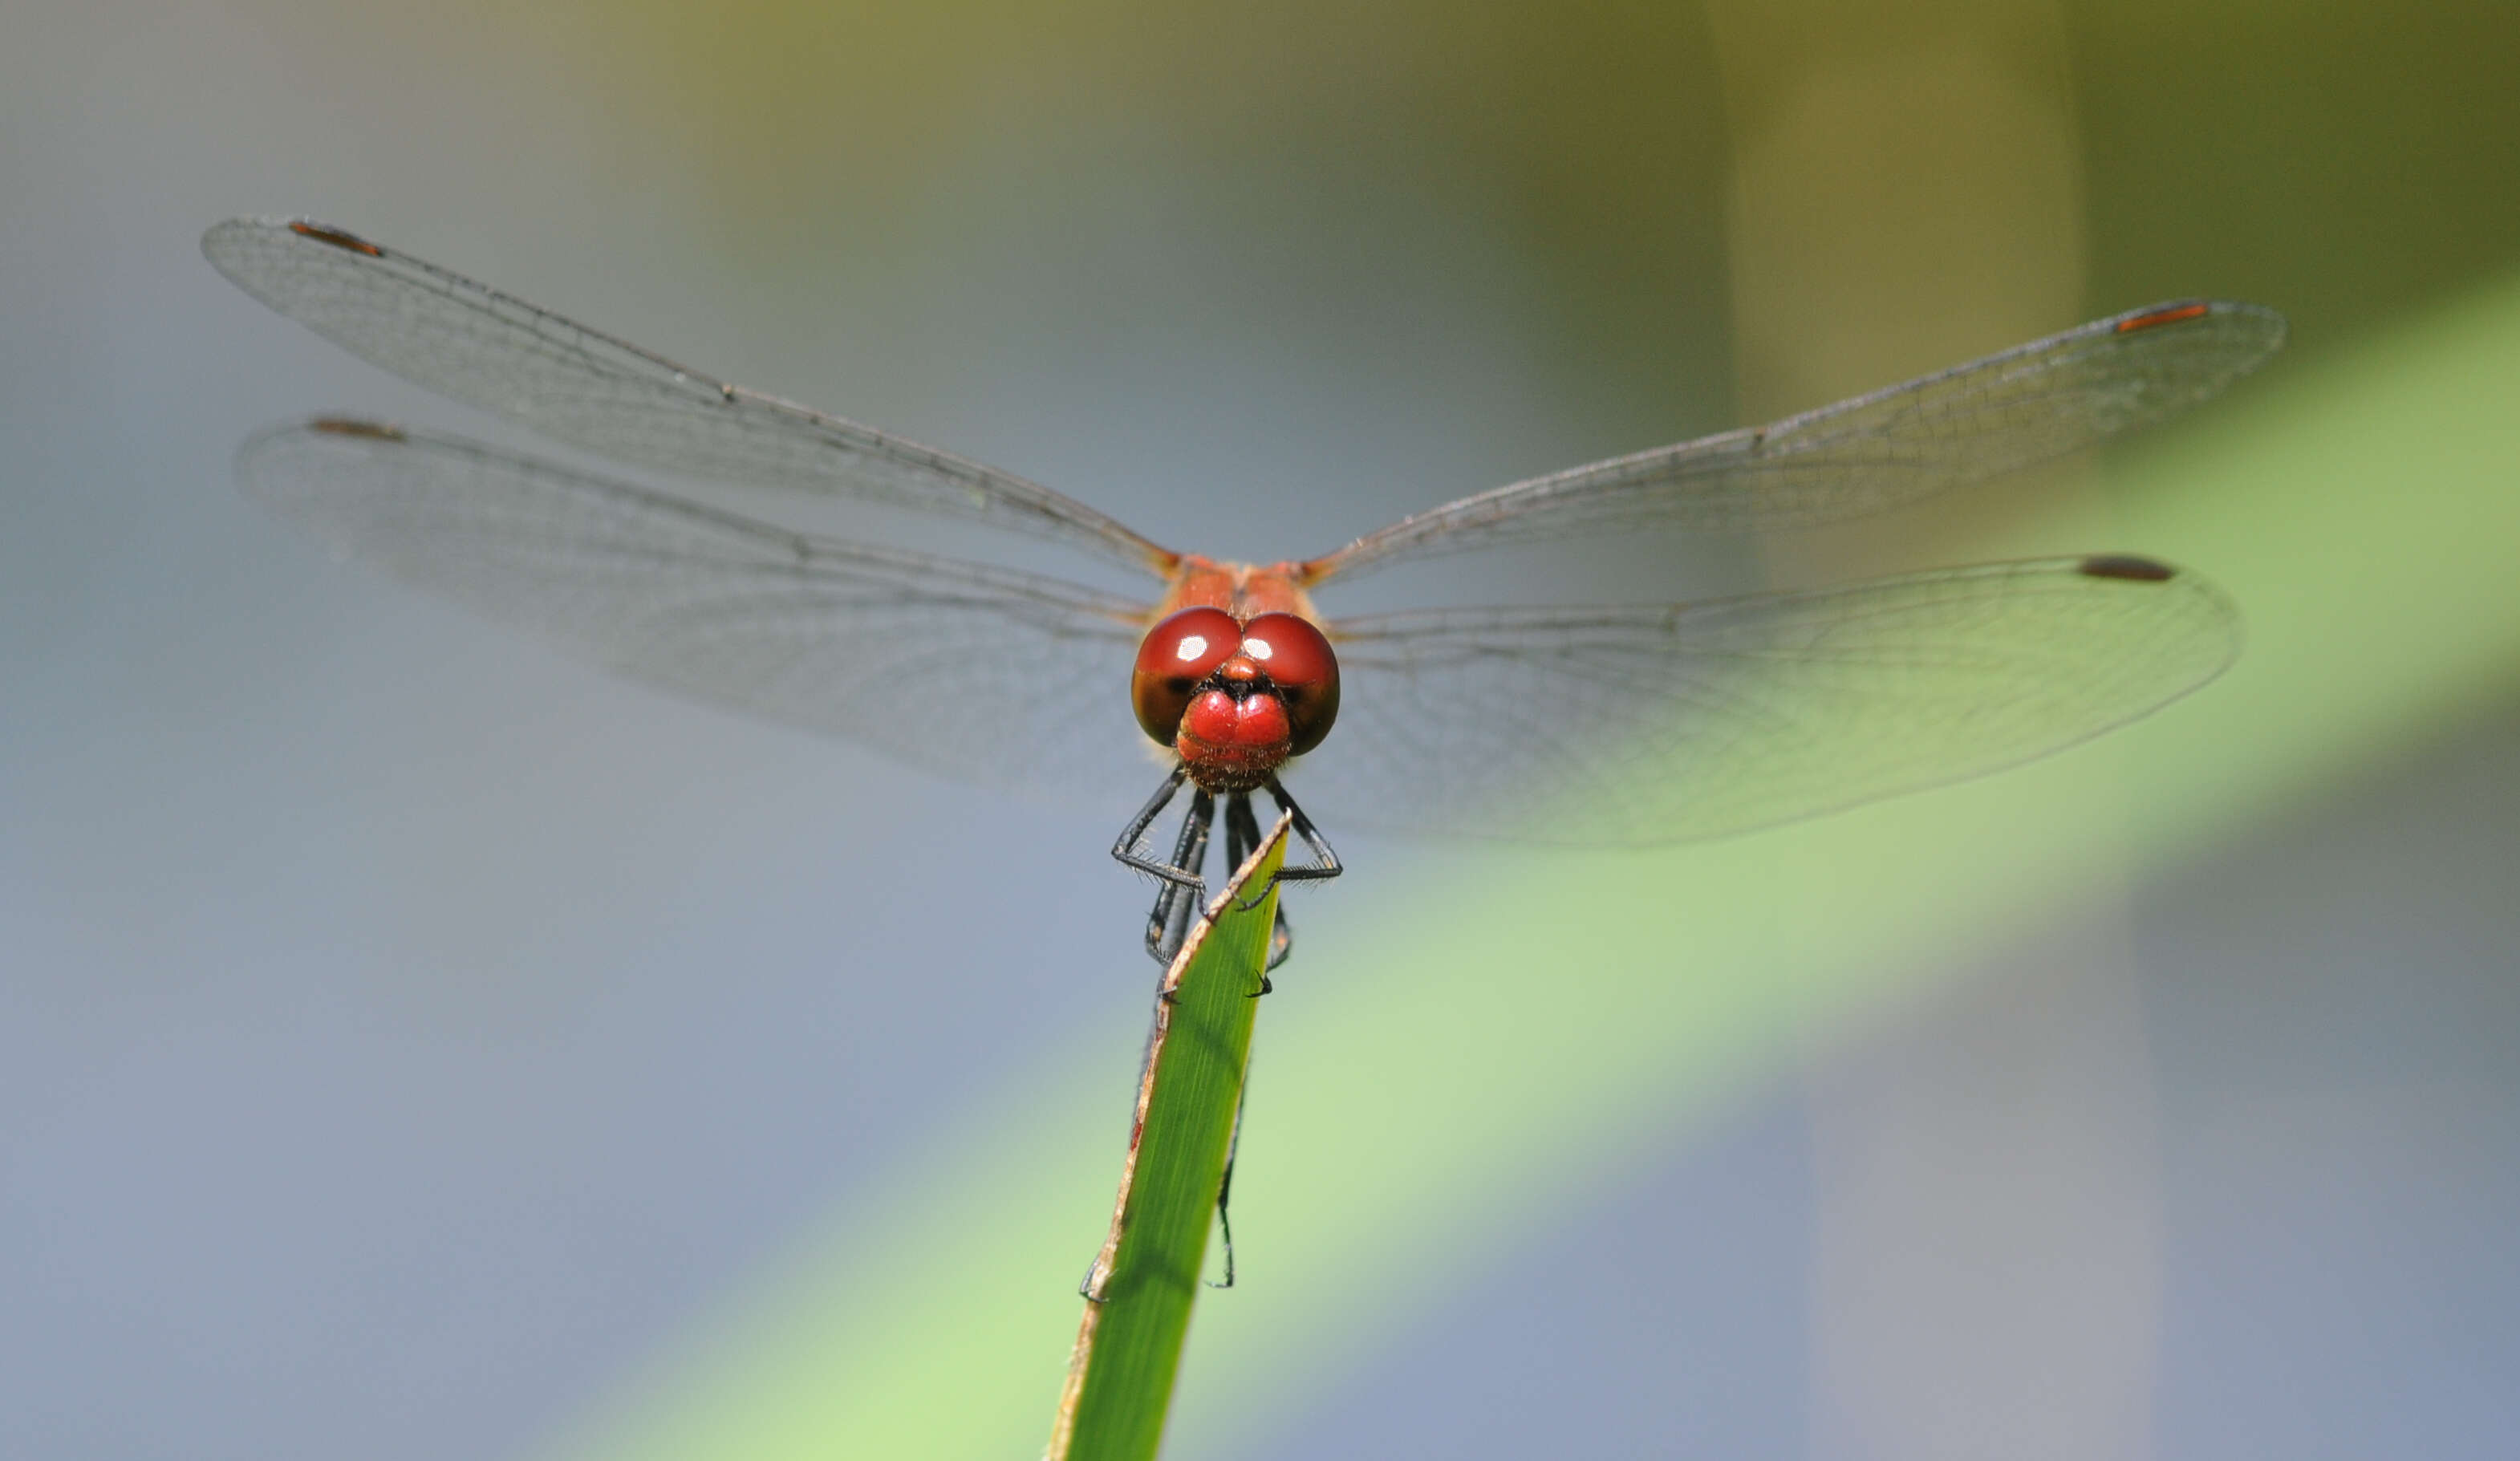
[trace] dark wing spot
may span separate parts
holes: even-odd
[[[384,424],[344,418],[319,418],[308,423],[308,429],[319,433],[342,436],[399,442],[407,439],[402,429]]]
[[[2084,559],[2078,570],[2087,576],[2140,582],[2167,582],[2176,576],[2177,569],[2157,561],[2131,555],[2099,555]]]
[[[2128,334],[2203,317],[2211,312],[2211,304],[2202,300],[2158,308],[2121,320],[2116,326],[2117,333]]]
[[[369,256],[382,257],[384,253],[382,249],[345,231],[310,221],[292,221],[289,226],[292,232],[311,240]]]

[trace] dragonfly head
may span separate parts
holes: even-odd
[[[1213,792],[1246,791],[1262,785],[1287,759],[1319,746],[1335,718],[1340,694],[1335,657],[1322,630],[1292,613],[1266,613],[1242,621],[1221,609],[1203,606],[1183,609],[1158,621],[1143,639],[1132,677],[1133,706],[1141,725],[1157,744],[1173,748],[1199,786]]]

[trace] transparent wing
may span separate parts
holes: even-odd
[[[1037,483],[881,432],[716,380],[454,273],[324,225],[304,221],[238,219],[215,225],[202,236],[202,251],[215,267],[254,297],[352,352],[431,390],[521,423],[555,438],[612,459],[722,479],[823,492],[976,520],[1164,573],[1175,557],[1107,517]]]
[[[850,740],[959,780],[1103,798],[1116,810],[1136,805],[1159,779],[1123,693],[1146,606],[1037,576],[807,536],[462,440],[357,422],[323,421],[262,433],[242,448],[239,468],[247,492],[343,551],[416,585],[543,634],[580,657],[691,698]]]
[[[1757,531],[1807,525],[1872,513],[2087,447],[2116,434],[2165,419],[2215,395],[2279,348],[2287,330],[2282,315],[2260,306],[2219,300],[2160,304],[2104,319],[1976,361],[1776,423],[1595,463],[1474,495],[1405,519],[1308,565],[1314,579],[1400,561],[1580,532],[1666,526],[1708,531]]]
[[[1324,824],[1601,845],[1650,845],[1720,837],[1982,774],[2047,754],[2149,712],[2211,680],[2237,653],[2239,616],[2218,590],[2192,575],[2143,559],[2093,558],[2021,562],[1927,572],[1833,588],[1667,607],[1436,611],[1342,621],[1336,630],[1343,693],[1338,724],[1324,746],[1289,771],[1288,787]]]

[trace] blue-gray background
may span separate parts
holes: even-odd
[[[443,7],[369,14],[283,1],[35,4],[10,13],[0,62],[0,1453],[23,1457],[518,1456],[568,1431],[827,1215],[900,1169],[962,1083],[1061,1044],[1107,1049],[1120,1107],[1149,976],[1128,945],[1145,891],[1100,854],[1120,813],[1015,803],[626,687],[331,563],[236,496],[228,455],[254,426],[334,405],[483,429],[266,315],[198,259],[199,230],[231,212],[314,211],[732,376],[1051,480],[1169,541],[1259,558],[1315,550],[1444,496],[1781,409],[1732,344],[1764,283],[1741,268],[1738,20],[1618,9],[1286,14],[1115,6],[1071,18],[975,3],[918,20],[840,8]],[[1993,935],[1926,992],[1848,1024],[1816,1019],[1796,1069],[1735,1088],[1711,1120],[1437,1303],[1327,1392],[1253,1394],[1249,1455],[2505,1455],[2520,1437],[2520,685],[2358,767],[2355,782],[2035,928]],[[2509,9],[2214,6],[2042,11],[2031,44],[2074,126],[2080,250],[2065,297],[2092,312],[2198,289],[2284,304],[2313,364],[2520,267]],[[1981,23],[2020,55],[2014,7],[1947,7],[1875,36],[1801,6],[1844,75]],[[1361,837],[1341,844],[1360,871],[1305,927],[1325,942],[1371,917],[1374,874],[1424,854]],[[998,982],[944,1006],[927,972],[949,963]],[[1569,568],[1546,557],[1508,569],[1545,593]],[[931,1034],[950,1020],[957,1075],[940,1083]]]

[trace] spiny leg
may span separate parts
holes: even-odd
[[[1292,817],[1291,830],[1296,838],[1303,843],[1315,861],[1309,864],[1281,867],[1278,881],[1325,881],[1338,877],[1344,870],[1335,852],[1308,817],[1273,775],[1264,785],[1281,811]]]
[[[1156,792],[1123,831],[1111,849],[1113,857],[1124,865],[1158,878],[1164,886],[1150,915],[1147,938],[1148,953],[1167,967],[1180,947],[1203,891],[1201,873],[1210,823],[1213,819],[1213,798],[1203,790],[1195,790],[1169,862],[1153,860],[1138,850],[1148,830],[1190,777],[1187,766],[1177,764]]]
[[[1146,834],[1189,778],[1187,764],[1176,764],[1154,794],[1133,817],[1113,845],[1110,855],[1127,866],[1172,881],[1180,881],[1182,875],[1177,867],[1152,861],[1140,855],[1136,849]],[[1191,881],[1197,881],[1192,873]]]
[[[1238,870],[1261,843],[1261,833],[1247,793],[1234,793],[1228,799],[1225,815],[1228,839],[1227,847],[1228,866]],[[1266,974],[1283,963],[1291,949],[1291,934],[1282,900],[1274,915],[1270,950],[1259,994],[1273,992]]]
[[[1339,876],[1343,869],[1333,849],[1274,776],[1263,784],[1282,812],[1291,816],[1291,833],[1303,843],[1313,862],[1282,866],[1272,883],[1322,881]],[[1271,954],[1266,969],[1273,971],[1282,965],[1291,952],[1291,930],[1281,898],[1274,921]],[[1252,821],[1252,844],[1257,845],[1256,820]],[[1269,992],[1266,979],[1262,992]]]
[[[1181,827],[1172,856],[1172,867],[1191,876],[1192,882],[1165,881],[1150,913],[1147,934],[1147,952],[1167,970],[1177,956],[1203,902],[1203,885],[1200,881],[1214,816],[1214,801],[1210,793],[1195,790]]]

